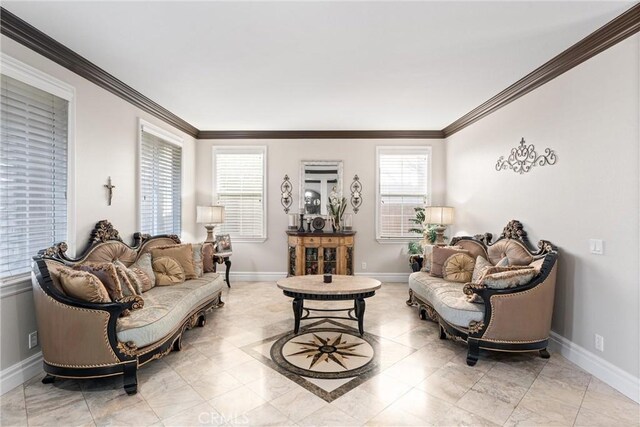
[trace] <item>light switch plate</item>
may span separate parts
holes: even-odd
[[[589,242],[589,247],[590,251],[592,254],[603,255],[604,253],[604,241],[600,239],[590,239]]]

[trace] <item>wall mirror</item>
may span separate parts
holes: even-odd
[[[342,185],[343,161],[301,161],[300,172],[300,208],[304,210],[305,215],[327,215],[327,207],[329,195],[335,186],[337,193],[342,194]]]

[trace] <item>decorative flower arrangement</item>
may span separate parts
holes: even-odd
[[[337,192],[334,186],[328,198],[329,203],[328,206],[328,211],[333,221],[333,227],[337,230],[341,230],[341,223],[343,215],[345,211],[347,202],[345,197],[343,197]]]

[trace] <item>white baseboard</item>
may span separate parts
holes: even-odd
[[[365,272],[356,272],[355,275],[358,276],[364,276],[372,278],[384,283],[396,282],[407,283],[410,273],[395,273]]]
[[[567,359],[622,393],[631,399],[640,403],[640,379],[617,367],[602,358],[556,333],[551,330],[550,348],[558,352]]]
[[[235,281],[264,281],[273,282],[280,279],[288,277],[286,272],[236,272],[230,271],[230,281],[232,286]],[[224,271],[220,270],[219,273],[224,275]]]
[[[287,272],[236,272],[230,271],[230,279],[232,286],[234,281],[267,281],[272,282],[287,277]],[[364,276],[373,278],[383,282],[397,282],[408,283],[408,278],[410,273],[381,273],[373,272],[369,273],[359,272],[355,276]],[[225,274],[222,270],[220,273]]]
[[[1,371],[0,372],[0,395],[4,394],[37,375],[41,374],[43,372],[42,357],[42,353],[39,352]]]

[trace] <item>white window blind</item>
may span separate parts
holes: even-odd
[[[150,131],[148,126],[142,124],[141,135],[140,164],[140,225],[141,231],[152,235],[169,234],[181,235],[181,186],[182,164],[182,147],[171,142]]]
[[[409,220],[415,217],[414,207],[424,206],[427,202],[429,185],[430,147],[412,148],[384,148],[380,147],[377,151],[378,157],[378,235],[378,239],[392,239],[418,237],[415,233],[411,233],[407,230],[415,226]]]
[[[215,199],[221,204],[225,206],[225,223],[220,226],[217,231],[218,234],[229,234],[233,237],[240,240],[266,239],[265,220],[265,174],[266,152],[265,147],[213,147],[213,154]]]
[[[67,219],[68,127],[69,101],[5,75],[0,77],[1,102],[0,115],[1,138],[0,159],[0,278],[8,278],[29,272],[32,258],[40,250],[67,239]]]

